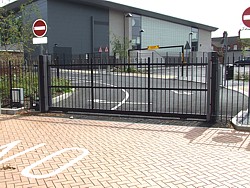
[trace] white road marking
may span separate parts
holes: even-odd
[[[182,91],[170,90],[176,94],[183,95],[192,95],[194,93],[190,92]]]
[[[94,102],[97,103],[117,103],[115,102],[108,102],[105,100],[98,99],[94,99]],[[91,101],[90,99],[89,101]]]
[[[111,110],[115,110],[119,108],[121,106],[127,101],[129,97],[129,93],[124,89],[121,90],[125,93],[125,98],[120,102],[118,102],[118,105],[117,105],[112,108],[111,109]],[[96,83],[109,86],[116,88],[118,86],[115,86],[111,84],[96,82],[94,80],[94,83]]]
[[[39,179],[44,178],[48,178],[53,176],[61,172],[71,166],[72,166],[79,161],[89,154],[89,152],[87,149],[79,148],[65,148],[50,155],[34,163],[22,170],[21,174],[26,177],[31,178],[35,178]],[[56,170],[52,171],[51,173],[40,175],[35,175],[30,173],[31,170],[39,165],[52,158],[65,152],[69,151],[72,150],[79,150],[83,153],[76,158],[67,163]]]
[[[105,100],[98,99],[94,99],[95,104],[96,103],[111,104],[116,104],[119,102],[113,102]],[[125,102],[125,104],[129,104],[142,105],[148,105],[148,103],[133,102]],[[91,100],[88,100],[88,102],[91,102]],[[151,102],[150,104],[152,104]]]
[[[129,97],[129,93],[124,89],[121,90],[125,93],[125,97],[120,103],[119,101],[118,105],[114,106],[116,107],[111,108],[111,110],[115,110],[119,108],[121,106],[126,102],[126,99],[127,101]]]

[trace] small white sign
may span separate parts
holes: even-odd
[[[33,44],[47,44],[48,42],[48,41],[47,37],[39,37],[37,38],[33,38]]]
[[[240,30],[240,39],[250,39],[250,29],[246,29],[244,30]]]

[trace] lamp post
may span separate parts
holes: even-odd
[[[190,31],[189,36],[190,50],[189,63],[193,63],[193,59],[192,46],[192,40],[193,32],[191,32]],[[191,80],[193,80],[193,65],[191,65]],[[187,73],[188,71],[188,65],[187,67]]]
[[[124,15],[124,32],[123,47],[123,51],[124,49],[123,53],[125,54],[123,54],[124,58],[124,63],[125,65],[126,57],[126,18],[131,18],[133,15],[130,13],[128,13]],[[129,24],[128,27],[130,27]]]
[[[190,48],[190,52],[189,63],[191,63],[192,57],[192,38],[193,32],[190,32],[189,35],[189,40]],[[193,62],[192,61],[192,63],[193,63]]]
[[[227,76],[226,74],[227,60],[228,44],[228,35],[227,31],[224,31],[223,34],[223,42],[224,56],[224,86],[226,86],[226,76]]]
[[[142,33],[145,32],[144,29],[141,29],[140,32],[140,45],[139,43],[140,47],[140,51],[142,47]]]
[[[144,29],[141,29],[139,33],[139,43],[137,47],[138,49],[139,47],[140,53],[140,57],[139,58],[137,57],[139,59],[139,63],[142,63],[141,51],[142,47],[142,33],[145,32]]]

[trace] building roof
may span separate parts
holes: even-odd
[[[223,44],[222,40],[223,42],[223,37],[214,37],[216,38],[212,38],[212,45],[216,46],[217,47],[222,47],[222,42]],[[239,40],[239,36],[231,36],[233,37],[228,37],[228,45],[232,45],[237,44]]]
[[[116,3],[108,1],[100,0],[60,0],[63,1],[78,3],[95,6],[120,11],[126,13],[132,13],[140,15],[154,18],[159,19],[166,21],[175,23],[192,27],[205,30],[208,31],[216,31],[218,28],[198,23],[178,18],[158,13],[133,7]],[[18,8],[21,4],[26,3],[30,0],[20,0],[9,4],[5,7],[9,9],[13,9]]]
[[[12,44],[14,45],[0,46],[0,52],[16,52],[20,53],[23,52],[23,45],[21,44]]]

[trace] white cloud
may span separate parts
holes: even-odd
[[[244,25],[242,22],[242,15],[245,9],[249,7],[249,1],[243,0],[234,1],[234,0],[199,0],[171,0],[173,1],[165,0],[151,0],[147,1],[143,0],[109,0],[111,1],[132,6],[139,8],[161,13],[166,15],[175,17],[208,25],[219,28],[217,31],[212,33],[213,37],[219,37],[223,35],[223,31],[228,31],[229,36],[238,36],[238,31],[244,27]]]

